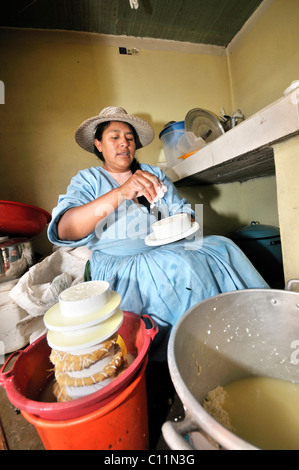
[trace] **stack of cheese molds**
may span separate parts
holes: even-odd
[[[112,381],[124,368],[126,361],[126,348],[123,340],[117,332],[123,321],[123,313],[120,307],[121,298],[119,294],[111,290],[108,283],[104,281],[92,281],[75,285],[65,290],[60,294],[58,303],[48,310],[44,317],[44,323],[48,330],[47,340],[51,350],[50,360],[54,364],[55,378],[53,392],[59,402],[63,402],[84,397],[101,389]]]

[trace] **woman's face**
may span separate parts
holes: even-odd
[[[102,152],[105,161],[103,166],[107,171],[116,172],[124,172],[129,170],[134,157],[136,146],[133,133],[131,128],[127,123],[112,121],[109,125],[103,132],[101,141],[95,138],[95,145],[100,152]]]

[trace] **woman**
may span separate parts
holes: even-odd
[[[84,121],[78,129],[74,138],[82,148],[97,155],[103,162],[103,167],[93,167],[79,172],[71,181],[66,194],[59,197],[58,205],[53,211],[53,217],[48,229],[48,235],[51,242],[57,245],[74,247],[85,245],[91,250],[90,267],[92,280],[107,280],[113,290],[119,292],[122,298],[121,307],[125,310],[152,316],[158,324],[162,336],[190,308],[204,299],[222,292],[248,288],[264,288],[268,286],[238,247],[230,240],[220,236],[186,239],[158,246],[148,246],[145,241],[151,226],[158,216],[165,217],[183,211],[194,217],[193,211],[185,199],[181,198],[173,184],[158,167],[138,163],[135,158],[135,150],[149,144],[154,139],[154,131],[148,123],[138,117],[128,114],[122,108],[110,107],[102,110],[99,115]],[[153,204],[162,187],[164,196],[157,205]]]

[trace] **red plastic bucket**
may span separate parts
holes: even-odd
[[[47,451],[48,450],[148,450],[149,446],[147,403],[145,372],[147,363],[147,357],[136,377],[130,385],[105,406],[85,416],[71,420],[61,421],[50,421],[39,418],[22,410],[23,417],[29,422],[34,425]]]
[[[86,397],[63,403],[38,401],[42,391],[46,388],[53,376],[53,364],[49,361],[50,350],[45,335],[34,342],[24,350],[12,354],[0,370],[0,383],[6,390],[7,395],[12,404],[21,410],[40,418],[53,421],[69,420],[89,414],[108,404],[121,393],[134,380],[147,356],[150,345],[158,330],[149,316],[140,316],[134,313],[124,311],[124,320],[119,332],[125,341],[128,352],[136,358],[129,367],[116,379],[102,389]],[[14,355],[19,355],[10,371],[3,372]],[[144,318],[151,320],[151,329],[146,329]]]

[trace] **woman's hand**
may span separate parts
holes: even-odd
[[[140,196],[144,196],[149,202],[153,202],[157,196],[158,190],[162,184],[160,180],[154,175],[146,171],[138,170],[120,187],[120,194],[124,199],[133,200]]]

